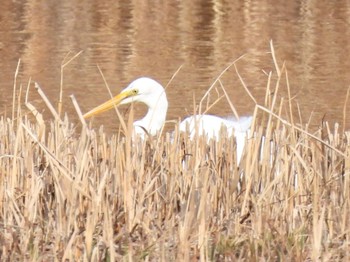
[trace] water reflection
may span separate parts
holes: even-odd
[[[0,12],[0,56],[0,111],[11,107],[13,78],[18,59],[22,60],[18,82],[26,87],[29,77],[40,83],[50,99],[57,105],[61,76],[61,65],[67,55],[71,56],[83,50],[82,54],[65,67],[63,80],[65,108],[71,118],[76,119],[68,96],[74,93],[84,111],[93,107],[109,97],[102,74],[115,94],[130,81],[140,76],[153,77],[165,85],[176,71],[181,68],[167,89],[170,106],[167,119],[177,119],[193,112],[193,108],[216,78],[228,64],[244,54],[244,58],[236,64],[249,89],[261,103],[264,99],[267,78],[266,73],[274,69],[268,42],[273,39],[279,64],[286,62],[294,104],[299,103],[303,116],[303,121],[307,122],[313,111],[313,122],[316,127],[325,114],[328,119],[341,121],[346,92],[350,78],[347,73],[349,50],[349,5],[343,2],[297,1],[278,3],[271,1],[173,1],[169,2],[136,0],[127,2],[102,1],[12,1],[4,3]],[[240,83],[235,71],[232,67],[221,79],[240,115],[252,113],[253,105]],[[116,115],[111,111],[95,119],[95,125],[104,124],[114,129],[117,124],[109,120]],[[229,105],[223,101],[211,109],[212,114],[226,115],[231,113]],[[33,91],[30,99],[44,111],[45,106]],[[142,115],[145,107],[136,107],[136,115]],[[285,88],[279,91],[281,96],[288,96]],[[213,101],[219,95],[214,92]]]

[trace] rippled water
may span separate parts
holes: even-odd
[[[127,3],[115,3],[116,1],[5,1],[0,11],[0,111],[9,114],[12,103],[13,80],[18,60],[21,59],[17,83],[25,88],[30,78],[39,83],[53,103],[57,104],[61,80],[61,65],[82,50],[80,55],[63,68],[64,109],[74,121],[76,117],[69,95],[74,94],[84,112],[109,98],[102,74],[115,95],[129,82],[140,76],[151,76],[166,85],[174,74],[181,68],[167,88],[169,103],[168,120],[182,118],[193,111],[194,107],[219,74],[233,61],[243,55],[236,65],[248,88],[261,104],[264,100],[267,80],[266,72],[274,70],[269,43],[272,38],[279,66],[286,62],[294,107],[299,104],[303,123],[311,117],[314,127],[323,119],[342,122],[346,92],[350,82],[349,66],[350,32],[350,10],[348,1],[291,1],[280,3],[271,0],[262,1],[145,1],[138,0]],[[239,81],[235,69],[231,68],[220,78],[237,110],[242,115],[252,113],[254,105]],[[109,112],[95,118],[94,125],[103,124],[113,129],[117,126],[115,113]],[[226,116],[231,112],[228,103],[223,99],[211,109],[211,113]],[[29,99],[41,110],[48,110],[32,88]],[[287,91],[284,84],[278,94],[287,98]],[[138,116],[143,114],[144,106],[136,106]],[[213,91],[212,102],[219,95]],[[349,127],[350,113],[346,118]]]

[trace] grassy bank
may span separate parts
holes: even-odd
[[[192,142],[176,128],[172,138],[167,132],[146,141],[131,141],[131,117],[119,134],[108,135],[101,129],[92,129],[82,124],[72,124],[52,109],[53,117],[44,121],[41,114],[26,100],[27,111],[20,109],[21,104],[14,105],[15,110],[12,117],[0,119],[0,255],[2,259],[41,261],[197,261],[235,261],[239,259],[247,261],[292,261],[319,260],[345,261],[350,260],[349,220],[350,214],[349,178],[350,160],[349,134],[325,123],[318,131],[311,133],[305,125],[299,125],[293,118],[291,103],[278,97],[278,89],[289,88],[285,69],[276,66],[276,72],[268,75],[265,105],[256,105],[254,124],[248,137],[244,157],[239,167],[236,162],[235,141],[224,136],[218,141],[205,142],[205,138],[198,137]]]

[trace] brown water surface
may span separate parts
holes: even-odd
[[[17,63],[21,59],[17,84],[25,89],[30,79],[39,83],[53,103],[57,104],[60,87],[62,63],[79,52],[84,51],[63,69],[63,93],[64,109],[73,121],[77,120],[69,95],[74,94],[84,112],[104,101],[109,97],[100,69],[113,93],[117,93],[132,80],[141,76],[151,76],[166,85],[177,70],[181,68],[167,88],[169,103],[168,120],[177,119],[193,112],[193,107],[223,70],[233,61],[243,55],[236,65],[248,88],[261,104],[264,100],[267,78],[266,73],[275,69],[271,58],[269,40],[273,40],[277,59],[280,66],[286,62],[293,101],[293,105],[299,104],[303,123],[311,117],[313,126],[318,126],[324,116],[326,120],[342,122],[346,93],[350,83],[350,61],[349,57],[350,43],[350,9],[348,1],[207,1],[194,0],[176,1],[65,1],[4,1],[0,13],[0,111],[10,115],[12,104],[13,81]],[[240,115],[252,114],[254,104],[240,83],[233,67],[222,76],[221,81]],[[116,112],[109,112],[95,118],[94,127],[102,124],[113,130],[117,125]],[[228,117],[232,112],[227,102],[223,99],[211,109],[210,113]],[[32,88],[29,100],[41,110],[48,110]],[[287,91],[284,84],[278,95],[287,97]],[[136,106],[137,115],[143,115],[145,107]],[[346,127],[349,128],[350,114],[346,114]],[[212,102],[219,95],[213,91]]]

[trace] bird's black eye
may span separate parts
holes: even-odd
[[[133,89],[132,92],[133,95],[137,95],[138,94],[138,90],[137,89]]]

